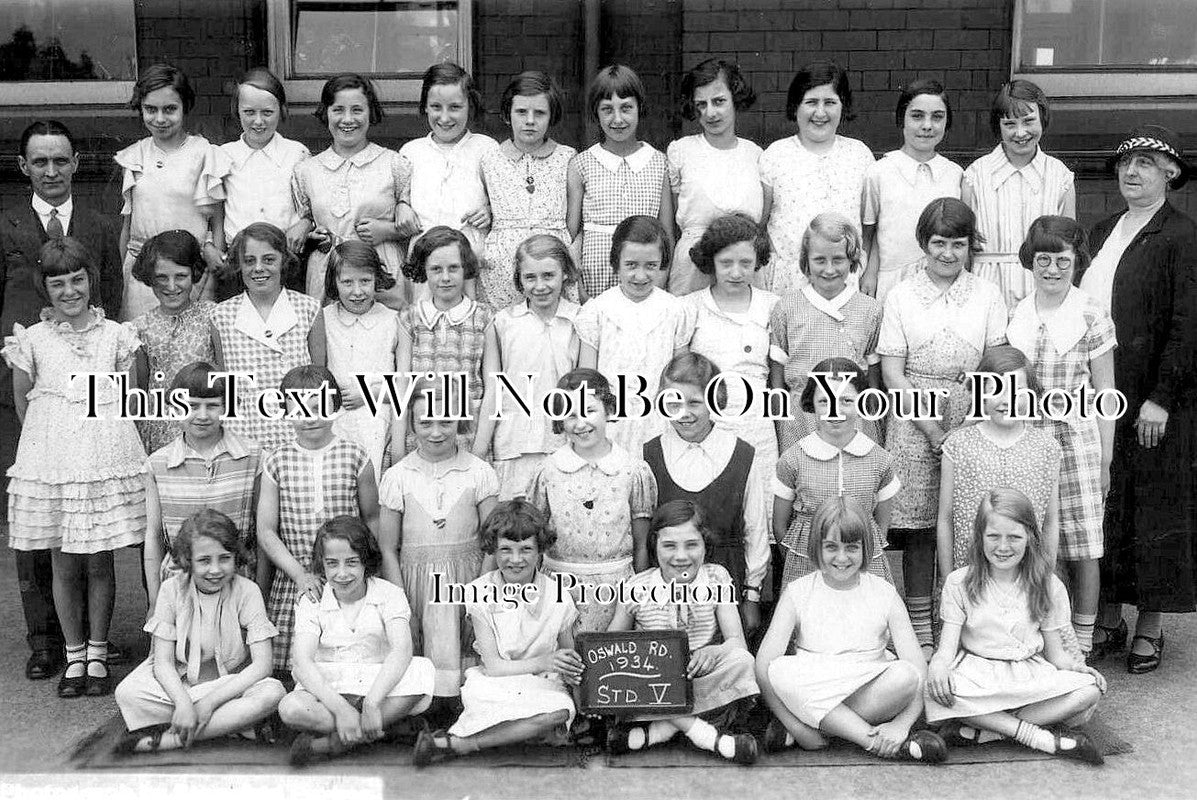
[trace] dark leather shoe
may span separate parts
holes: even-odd
[[[60,698],[76,698],[83,695],[86,687],[87,681],[86,670],[83,673],[77,676],[68,677],[65,672],[60,679],[57,689],[57,693]]]
[[[52,678],[63,667],[63,656],[59,649],[43,649],[33,651],[26,663],[25,672],[27,678],[31,680],[42,680]]]
[[[1140,635],[1133,636],[1132,645],[1135,640],[1144,640],[1153,646],[1153,652],[1148,655],[1140,655],[1131,650],[1127,655],[1127,671],[1132,674],[1142,674],[1156,670],[1161,665],[1164,643],[1164,637],[1163,633],[1158,637],[1151,637]]]
[[[1095,642],[1092,650],[1086,657],[1086,663],[1092,665],[1100,661],[1110,654],[1122,651],[1126,647],[1128,636],[1128,630],[1125,620],[1120,620],[1118,626],[1111,628],[1100,625],[1095,625],[1095,630],[1102,630],[1107,638],[1101,642]]]
[[[107,668],[107,664],[104,660],[98,659],[88,659],[87,664],[88,668],[93,663],[97,663],[105,666],[105,674],[102,676],[95,676],[88,672],[85,676],[85,685],[84,694],[91,697],[103,696],[111,693],[111,678]]]

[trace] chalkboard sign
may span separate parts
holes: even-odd
[[[577,634],[576,647],[585,665],[581,683],[581,712],[589,714],[624,716],[638,714],[684,714],[692,708],[691,685],[685,674],[690,656],[685,630],[662,630],[658,631],[590,632]]]

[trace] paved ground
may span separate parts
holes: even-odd
[[[0,651],[0,695],[5,698],[4,726],[0,730],[0,798],[33,796],[70,798],[166,796],[184,796],[269,798],[273,796],[341,798],[380,797],[479,798],[531,797],[554,798],[658,797],[731,798],[750,792],[753,797],[878,797],[975,799],[992,797],[1049,798],[1176,798],[1197,796],[1197,642],[1197,615],[1166,619],[1168,641],[1164,667],[1150,676],[1129,676],[1116,660],[1104,665],[1111,688],[1100,713],[1135,748],[1135,753],[1113,757],[1100,769],[1060,761],[931,767],[887,763],[869,767],[736,769],[612,769],[599,765],[586,770],[499,769],[491,771],[445,766],[417,772],[407,767],[381,768],[370,774],[345,774],[334,765],[311,770],[300,778],[285,768],[233,774],[216,768],[187,778],[188,770],[143,770],[127,776],[72,771],[66,760],[72,744],[116,711],[112,698],[60,700],[54,694],[55,681],[31,683],[22,676],[26,650],[12,558],[4,551],[0,559]],[[137,559],[132,551],[118,553],[118,598],[113,638],[145,649],[138,630],[144,613]]]

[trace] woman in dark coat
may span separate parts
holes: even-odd
[[[1139,614],[1126,666],[1131,673],[1150,672],[1159,666],[1163,649],[1162,614],[1197,611],[1197,407],[1194,352],[1197,347],[1197,223],[1167,202],[1167,191],[1184,185],[1190,171],[1175,133],[1158,126],[1141,126],[1121,143],[1110,160],[1128,209],[1098,224],[1090,234],[1094,260],[1076,279],[1081,288],[1109,309],[1116,328],[1115,383],[1129,401],[1124,415],[1117,421],[1105,516],[1105,553],[1102,564],[1102,613],[1094,635],[1095,659],[1124,646],[1128,637],[1121,604],[1136,604]]]

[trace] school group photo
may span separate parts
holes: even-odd
[[[732,766],[741,780],[779,758],[796,767],[828,751],[940,770],[1000,746],[1093,770],[1118,771],[1099,716],[1115,673],[1121,692],[1137,693],[1169,659],[1197,601],[1197,226],[1175,202],[1197,161],[1166,115],[1140,114],[1100,156],[1117,193],[1096,225],[1078,223],[1077,176],[1052,150],[1053,99],[1036,81],[1014,77],[986,88],[989,151],[961,164],[939,152],[953,131],[953,79],[912,74],[888,97],[889,138],[864,142],[849,133],[861,77],[841,59],[797,52],[783,86],[785,137],[753,142],[736,124],[758,101],[753,69],[718,54],[685,63],[673,101],[689,132],[656,148],[641,137],[650,94],[635,58],[597,65],[580,100],[593,140],[558,139],[567,101],[556,74],[533,67],[505,77],[495,97],[455,60],[424,64],[415,107],[425,132],[407,141],[380,133],[387,110],[375,77],[350,71],[326,76],[313,107],[323,140],[314,148],[291,137],[287,82],[265,65],[249,69],[216,98],[241,135],[211,142],[189,123],[203,77],[166,60],[140,64],[123,113],[143,126],[140,140],[114,153],[113,219],[71,190],[84,156],[71,122],[34,108],[18,124],[21,191],[0,197],[0,466],[7,492],[5,599],[23,610],[22,692],[41,692],[45,720],[114,698],[122,722],[110,758],[131,772],[157,753],[268,747],[282,772],[329,766],[371,750],[420,776],[521,747]],[[643,653],[676,642],[679,705],[658,709],[637,685]],[[113,636],[114,605],[136,605],[139,635]],[[628,681],[603,684],[598,662],[608,655]]]

